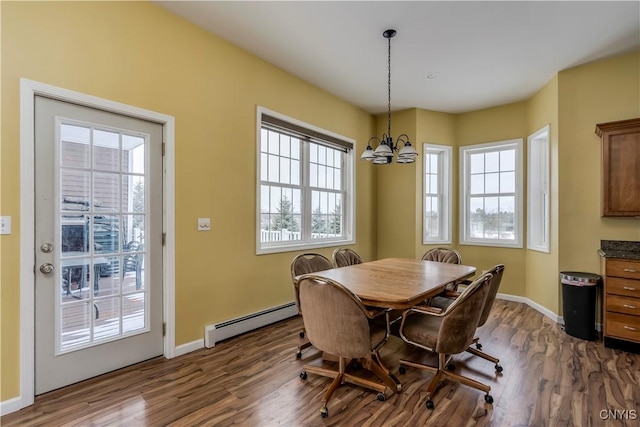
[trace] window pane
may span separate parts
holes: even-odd
[[[268,153],[278,155],[279,153],[279,134],[275,132],[271,131],[269,131],[268,142]]]
[[[436,174],[439,172],[438,167],[438,162],[440,155],[436,154],[430,154],[429,165],[430,163],[430,173]]]
[[[334,189],[338,190],[342,189],[341,170],[339,169],[334,169]]]
[[[280,138],[280,155],[282,156],[289,157],[290,155],[290,137],[286,135],[281,135]]]
[[[480,154],[472,154],[468,157],[470,157],[470,173],[473,174],[480,173],[484,173],[485,170],[484,165],[484,154],[482,153]]]
[[[510,150],[505,150],[500,152],[500,171],[511,171],[515,170],[515,148]]]
[[[318,168],[316,163],[312,163],[308,166],[310,167],[309,172],[309,178],[310,180],[309,185],[312,187],[318,187]]]
[[[480,197],[471,197],[470,200],[470,213],[469,230],[471,238],[482,238],[484,235],[484,220],[485,216],[484,207],[484,199]]]
[[[268,172],[268,158],[267,154],[263,153],[261,153],[261,162],[260,171],[261,175],[260,180],[264,181],[268,179],[267,170]]]
[[[310,144],[309,147],[310,161],[314,163],[318,163],[318,145],[316,144]]]
[[[280,160],[280,178],[279,182],[282,183],[287,183],[287,184],[291,182],[290,173],[290,160],[287,158],[281,157]]]
[[[470,187],[471,194],[484,194],[484,176],[483,174],[480,174],[476,175],[472,175],[471,174],[470,179],[471,189]]]
[[[494,193],[498,193],[499,191],[499,174],[495,173],[490,173],[485,175],[485,193],[489,194]]]
[[[93,160],[94,168],[96,169],[112,171],[120,171],[120,147],[119,145],[120,137],[119,133],[99,130],[93,130],[93,143],[94,147],[93,154]]]
[[[438,194],[439,193],[438,186],[438,176],[436,175],[432,175],[430,181],[430,193],[434,194]]]
[[[500,193],[515,193],[515,172],[501,172],[500,175]]]
[[[266,153],[268,150],[268,132],[266,129],[262,128],[261,131],[261,152]]]
[[[297,160],[292,160],[291,163],[291,184],[296,185],[300,185],[300,162]]]
[[[291,138],[291,158],[299,160],[300,158],[300,145],[301,143],[299,139],[295,138]]]
[[[277,156],[273,155],[269,155],[268,174],[268,180],[274,182],[279,182],[279,159]]]
[[[122,170],[126,172],[140,173],[144,173],[145,159],[144,160],[145,151],[144,147],[145,139],[139,136],[123,135],[122,136]]]
[[[326,166],[322,165],[318,165],[318,187],[325,188],[327,188],[327,182],[326,178],[327,174],[327,170]]]
[[[489,153],[485,153],[485,172],[495,172],[499,171],[500,167],[500,157],[498,152],[487,152]]]

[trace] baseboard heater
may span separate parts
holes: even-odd
[[[210,348],[215,346],[215,344],[221,341],[241,334],[297,315],[298,313],[295,302],[289,303],[244,316],[219,323],[205,326],[205,347]]]

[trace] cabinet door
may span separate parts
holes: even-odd
[[[640,216],[640,119],[597,125],[603,143],[602,210],[602,216]]]

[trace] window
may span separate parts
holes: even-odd
[[[528,177],[527,181],[528,189],[527,194],[528,198],[527,209],[527,248],[534,250],[549,253],[549,126],[546,126],[528,137]]]
[[[447,146],[423,144],[424,160],[424,169],[423,230],[423,244],[436,243],[451,243],[451,222],[450,217],[452,209],[450,192],[451,186],[452,154],[452,148]]]
[[[355,242],[353,228],[353,141],[307,124],[259,107],[258,112],[258,147],[257,254],[269,253],[332,246]]]
[[[522,139],[517,139],[492,143],[469,146],[460,148],[462,190],[461,195],[461,244],[511,247],[522,248]]]

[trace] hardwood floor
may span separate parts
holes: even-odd
[[[640,422],[640,355],[605,348],[601,342],[588,342],[566,335],[560,326],[523,304],[497,300],[487,324],[479,331],[484,350],[500,358],[504,371],[497,375],[492,364],[469,354],[454,356],[457,371],[491,385],[494,405],[485,404],[483,393],[459,384],[445,383],[434,396],[435,410],[426,410],[424,392],[432,375],[409,367],[404,375],[398,374],[398,358],[434,357],[411,349],[394,336],[381,351],[384,362],[403,383],[403,391],[380,403],[372,391],[349,385],[340,387],[329,402],[329,418],[322,419],[319,414],[321,396],[331,380],[311,375],[305,382],[298,377],[303,364],[319,361],[317,349],[306,349],[300,361],[294,357],[302,320],[296,317],[218,344],[215,348],[199,350],[171,360],[155,359],[36,397],[34,405],[1,418],[1,426],[232,426],[316,426],[329,425],[352,426],[581,426],[637,426]]]

